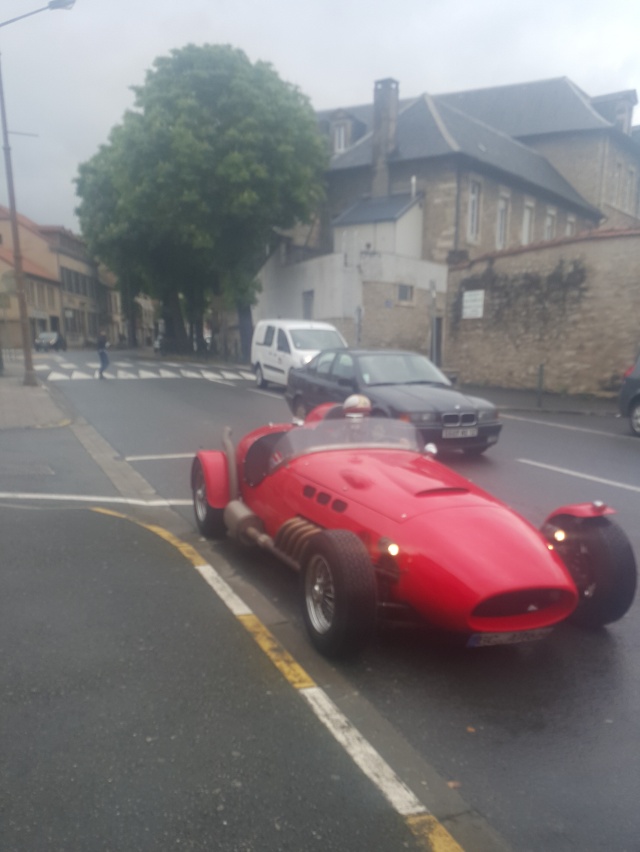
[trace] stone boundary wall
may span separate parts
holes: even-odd
[[[576,237],[494,254],[449,269],[445,326],[445,363],[458,371],[460,382],[516,389],[536,388],[542,366],[546,391],[603,394],[616,392],[625,369],[632,363],[640,349],[640,229],[624,231],[594,232]]]

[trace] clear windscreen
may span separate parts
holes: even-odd
[[[270,464],[272,468],[287,460],[299,455],[341,449],[393,449],[417,452],[422,452],[423,444],[414,426],[402,421],[386,418],[374,418],[370,417],[354,418],[346,418],[324,420],[309,426],[302,426],[288,431],[275,445]]]

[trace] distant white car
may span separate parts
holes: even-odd
[[[251,349],[251,364],[255,373],[257,387],[263,387],[269,382],[286,387],[290,369],[306,365],[319,351],[326,349],[347,348],[347,343],[340,333],[333,325],[324,322],[292,319],[260,320],[254,328]]]

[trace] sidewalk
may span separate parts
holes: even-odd
[[[23,385],[24,369],[23,360],[8,360],[5,356],[3,373],[0,377],[0,429],[46,428],[65,424],[69,422],[63,413],[53,400],[47,387],[43,385],[32,387]]]
[[[501,412],[529,412],[602,416],[618,416],[617,396],[603,397],[592,395],[581,395],[559,394],[546,392],[540,393],[536,390],[513,390],[461,384],[457,386],[463,393],[484,398],[496,405]]]

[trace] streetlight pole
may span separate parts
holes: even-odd
[[[33,362],[27,302],[19,235],[19,230],[8,129],[1,67],[0,63],[0,115],[2,123],[2,133],[12,235],[14,263],[19,310],[22,345],[25,369],[23,385],[34,386],[38,384]],[[76,0],[50,0],[48,5],[6,21],[0,23],[0,28],[44,11],[59,9],[71,9]]]

